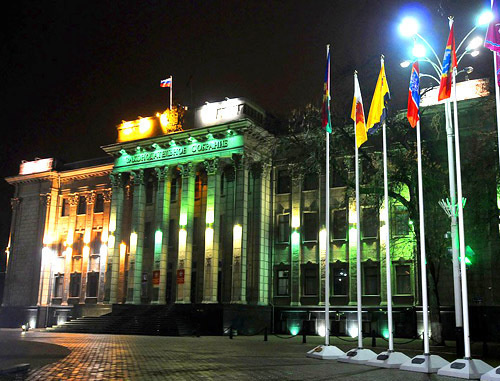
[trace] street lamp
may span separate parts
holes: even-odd
[[[456,192],[454,142],[454,136],[451,113],[451,104],[449,98],[445,103],[445,115],[447,138],[447,142],[451,209],[449,214],[451,218],[452,253],[454,288],[455,309],[456,327],[456,342],[457,354],[461,357],[464,348],[463,335],[463,323],[460,270],[458,258],[459,254],[459,238],[458,223],[456,209],[457,202]],[[426,39],[418,33],[419,28],[416,20],[407,16],[402,21],[399,27],[399,31],[402,36],[407,37],[412,36],[415,40],[413,55],[418,58],[423,62],[429,63],[434,70],[435,75],[424,73],[419,74],[422,77],[429,77],[439,84],[440,82],[442,63],[435,51]],[[477,28],[488,23],[491,16],[484,12],[479,18],[475,26],[467,33],[458,46],[455,53],[458,54],[462,45]],[[475,37],[469,43],[464,51],[459,58],[458,63],[467,53],[474,57],[478,55],[477,49],[482,43],[481,37]],[[420,370],[407,368],[407,370],[423,371],[424,366],[427,366],[427,372],[431,373],[431,365],[432,359],[425,357]],[[433,57],[429,58],[421,47],[422,45],[417,43],[417,39],[422,42],[430,49]],[[409,67],[409,62],[401,62],[401,67]],[[467,74],[472,72],[472,67],[468,67],[464,70]],[[428,364],[424,365],[426,360],[430,360]],[[433,369],[433,372],[438,371]]]

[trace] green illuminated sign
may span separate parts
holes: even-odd
[[[190,144],[185,146],[177,145],[167,148],[158,148],[153,151],[140,152],[130,155],[125,153],[115,160],[115,167],[121,167],[153,163],[160,161],[179,158],[208,153],[218,152],[243,147],[243,136],[239,135],[235,135],[222,139],[214,139],[204,142],[200,142],[194,141]]]

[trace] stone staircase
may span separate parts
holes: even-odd
[[[171,336],[182,336],[193,335],[197,333],[197,326],[190,315],[176,310],[175,305],[114,305],[112,312],[98,317],[82,317],[71,320],[63,324],[47,328],[49,332],[85,333],[104,334],[119,334],[142,335]]]

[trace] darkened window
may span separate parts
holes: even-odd
[[[222,173],[220,177],[220,194],[221,196],[225,196],[225,176],[223,172]]]
[[[89,297],[97,297],[98,289],[99,277],[99,273],[97,272],[91,272],[87,273],[87,283],[86,296]]]
[[[98,193],[96,196],[95,202],[94,205],[94,213],[102,213],[104,210],[104,197],[102,193]]]
[[[409,217],[407,209],[401,205],[392,205],[391,222],[391,234],[393,237],[404,236],[409,235]]]
[[[62,202],[61,212],[61,216],[69,216],[70,211],[69,200],[65,198],[64,198]]]
[[[337,262],[333,264],[333,295],[338,296],[344,296],[348,295],[349,280],[348,271],[348,264],[343,262]]]
[[[347,240],[347,224],[348,226],[347,217],[347,213],[345,209],[332,211],[331,229],[332,240]]]
[[[380,272],[378,263],[372,263],[366,263],[363,265],[364,285],[364,295],[380,295],[379,278]]]
[[[288,296],[289,294],[289,270],[277,270],[277,295],[280,296]]]
[[[98,254],[100,253],[101,245],[101,239],[102,233],[103,232],[94,230],[92,233],[91,250],[93,254]]]
[[[374,238],[378,237],[379,225],[379,220],[378,209],[374,207],[364,208],[362,210],[361,222],[362,232],[362,238]]]
[[[151,204],[153,203],[154,189],[154,180],[151,178],[149,178],[146,184],[146,204]]]
[[[63,294],[63,288],[64,274],[56,274],[54,277],[54,290],[53,297],[56,298],[61,298]]]
[[[278,231],[277,242],[280,243],[289,243],[290,233],[290,231],[289,214],[280,214],[282,215],[278,215],[278,222],[277,220],[278,227],[277,225]]]
[[[151,222],[145,222],[144,227],[144,242],[143,247],[147,249],[151,247],[152,236],[151,231]]]
[[[82,232],[75,232],[74,238],[73,249],[73,255],[81,256],[83,254],[84,240],[84,233]]]
[[[288,170],[278,170],[277,179],[277,193],[279,194],[283,194],[290,193],[291,191],[291,181]]]
[[[410,265],[395,265],[396,281],[396,293],[400,295],[406,295],[411,294],[411,280]]]
[[[174,176],[173,176],[171,180],[170,197],[171,204],[177,201],[177,187],[179,179],[178,177]]]
[[[303,268],[303,281],[304,279],[303,287],[303,291],[305,296],[313,296],[318,294],[318,273],[316,265],[305,265]]]
[[[306,191],[314,190],[318,189],[318,186],[319,178],[317,173],[309,173],[304,176],[303,183],[303,190]]]
[[[169,230],[168,243],[169,247],[174,247],[177,241],[177,225],[176,220],[172,219],[170,219],[169,223],[169,227],[168,232]]]
[[[73,273],[71,274],[70,275],[69,296],[70,297],[79,297],[80,290],[81,284],[81,273]]]
[[[195,200],[197,200],[201,198],[202,192],[202,179],[201,175],[197,174],[195,180]]]
[[[331,169],[330,174],[330,187],[333,188],[338,187],[342,187],[346,186],[347,182],[348,172],[347,164],[343,160],[335,162],[335,166]]]
[[[317,212],[304,212],[303,215],[302,227],[303,235],[303,242],[317,241],[318,237],[318,225],[319,227]]]
[[[86,198],[85,196],[79,196],[78,204],[77,209],[77,213],[78,215],[82,215],[86,214],[86,209],[87,205]]]

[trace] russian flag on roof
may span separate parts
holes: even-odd
[[[162,80],[161,79],[160,86],[161,87],[171,87],[172,85],[172,77],[169,77],[169,78]]]

